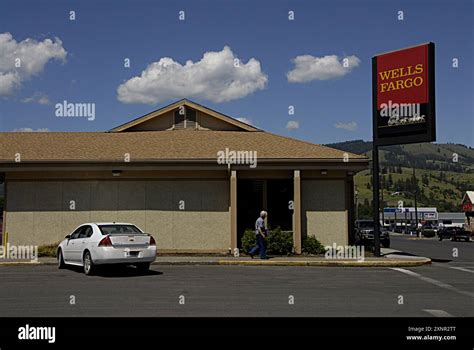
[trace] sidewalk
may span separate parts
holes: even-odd
[[[289,256],[291,257],[275,257],[268,260],[260,260],[259,258],[241,257],[203,256],[158,256],[153,265],[213,265],[228,266],[232,265],[249,266],[334,266],[357,267],[404,267],[417,266],[431,263],[430,259],[423,257],[400,255],[394,250],[382,249],[383,256],[378,258],[372,257],[363,260],[335,259],[327,259],[323,257]],[[0,265],[16,265],[20,264],[27,265],[57,265],[56,258],[42,257],[36,262],[4,261],[0,261]]]

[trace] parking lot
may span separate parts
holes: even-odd
[[[474,316],[474,243],[440,241],[393,235],[392,248],[430,257],[435,260],[432,265],[409,268],[290,267],[268,266],[152,266],[152,271],[144,275],[137,274],[131,269],[106,272],[98,276],[87,277],[78,269],[59,270],[53,265],[27,266],[0,266],[0,312],[1,316],[396,316]],[[458,249],[458,258],[451,256],[454,248]]]

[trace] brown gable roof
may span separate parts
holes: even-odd
[[[221,120],[238,127],[243,131],[259,131],[259,129],[226,115],[186,99],[182,99],[158,110],[149,113],[143,116],[116,127],[110,130],[112,132],[121,132],[126,131],[131,128],[137,125],[148,121],[152,119],[157,118],[181,106],[186,106],[211,116],[217,119]]]
[[[226,149],[237,151],[257,151],[258,160],[327,160],[342,161],[345,152],[327,147],[293,139],[261,131],[253,132],[223,131],[206,131],[177,130],[173,131],[143,132],[116,132],[112,133],[94,132],[46,132],[30,133],[14,132],[0,133],[0,163],[13,163],[15,154],[20,153],[22,162],[123,162],[124,154],[130,154],[131,162],[148,162],[188,160],[188,161],[205,160],[214,161],[217,157],[217,152]],[[367,161],[366,157],[349,153],[349,161]]]

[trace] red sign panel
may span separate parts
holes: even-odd
[[[389,145],[435,141],[435,80],[434,43],[430,43],[378,55],[372,58],[373,110],[373,137],[376,145]]]
[[[463,202],[463,211],[466,212],[471,212],[472,210],[472,205],[471,201],[467,200],[464,204]]]
[[[415,103],[424,104],[429,102],[429,93],[428,88],[429,84],[428,77],[428,45],[424,45],[390,53],[381,55],[377,57],[377,96],[378,108],[381,104],[390,102],[395,103]]]

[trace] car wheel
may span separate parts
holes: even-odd
[[[64,269],[66,267],[63,256],[62,251],[63,250],[59,249],[57,254],[58,258],[57,257],[58,261],[58,268],[60,269]]]
[[[83,258],[83,264],[84,272],[85,274],[90,276],[91,274],[92,276],[95,271],[95,267],[94,267],[90,252],[86,251]]]
[[[382,244],[384,248],[390,248],[390,241],[383,241]]]
[[[138,263],[140,264],[136,264],[137,271],[141,272],[142,273],[143,273],[148,271],[150,267],[150,263]]]

